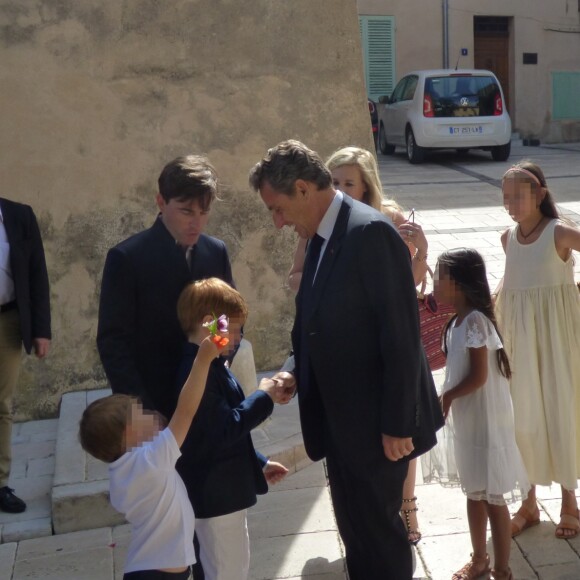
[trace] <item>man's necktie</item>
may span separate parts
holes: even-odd
[[[194,266],[195,256],[197,246],[193,245],[186,250],[186,261],[188,265],[188,267],[192,275],[193,275],[194,270]]]
[[[310,373],[310,364],[308,350],[308,332],[309,322],[312,306],[312,288],[319,261],[324,238],[316,234],[309,242],[306,254],[303,272],[303,277],[300,290],[300,313],[301,311],[300,324],[301,337],[300,344],[300,356],[299,387],[303,393],[307,390]]]
[[[324,238],[316,234],[310,241],[307,248],[303,273],[304,278],[302,292],[304,298],[305,291],[307,291],[312,288],[319,261]]]

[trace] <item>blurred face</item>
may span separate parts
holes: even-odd
[[[435,270],[434,277],[434,288],[433,292],[437,302],[439,302],[450,305],[455,305],[458,299],[459,293],[456,283],[452,280],[446,267],[438,262]]]
[[[354,199],[358,201],[363,201],[364,196],[367,191],[367,188],[362,178],[362,174],[359,167],[355,165],[342,165],[331,170],[333,184],[334,188],[339,190],[347,194]]]
[[[228,332],[227,337],[229,338],[229,342],[222,352],[223,355],[227,355],[231,354],[234,350],[240,343],[242,335],[242,327],[245,321],[240,318],[234,317],[230,317],[229,320]]]
[[[537,213],[541,201],[542,193],[542,189],[531,182],[529,178],[521,177],[516,175],[512,178],[505,179],[502,186],[504,206],[514,221],[519,222]]]
[[[161,214],[161,218],[164,224],[172,236],[178,244],[184,247],[188,247],[196,244],[201,234],[204,230],[209,219],[209,208],[205,210],[201,208],[197,200],[185,201],[179,201],[175,199],[170,199],[167,203],[159,193],[156,199]]]
[[[133,403],[131,410],[131,415],[127,427],[127,450],[144,442],[151,441],[158,434],[162,427],[159,414],[153,411],[146,410],[138,403]]]
[[[314,236],[316,232],[318,225],[310,204],[309,199],[308,184],[298,179],[295,187],[295,191],[293,195],[288,195],[275,191],[268,182],[265,182],[260,189],[260,195],[266,206],[270,212],[275,226],[279,229],[285,226],[293,227],[295,232],[302,238],[306,239]]]

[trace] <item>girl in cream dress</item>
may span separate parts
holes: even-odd
[[[572,250],[580,250],[580,230],[560,220],[558,211],[547,187],[543,172],[536,164],[525,162],[511,167],[503,178],[504,205],[517,225],[504,232],[501,239],[506,255],[505,275],[496,301],[496,311],[506,350],[512,366],[511,392],[514,408],[516,439],[532,484],[531,490],[512,520],[512,537],[540,522],[535,485],[561,484],[562,493],[561,519],[555,531],[556,538],[570,539],[580,532],[578,506],[575,494],[580,471],[580,295],[574,282]]]

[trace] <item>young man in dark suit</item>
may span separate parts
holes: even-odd
[[[292,226],[300,237],[310,239],[301,285],[296,300],[296,316],[292,335],[302,431],[307,452],[314,461],[326,457],[332,499],[339,530],[345,545],[350,580],[410,580],[412,576],[411,550],[399,512],[408,460],[435,445],[435,430],[443,423],[433,382],[420,341],[416,292],[411,269],[409,253],[399,234],[382,214],[333,189],[331,175],[317,154],[298,141],[286,141],[273,148],[250,172],[250,185],[259,192],[277,227]]]
[[[169,419],[173,410],[169,395],[175,382],[185,340],[177,316],[177,301],[182,290],[190,281],[212,277],[218,277],[233,286],[231,267],[225,244],[221,240],[202,234],[208,222],[211,205],[217,196],[218,182],[215,170],[205,157],[191,155],[175,159],[165,166],[158,180],[159,190],[156,200],[160,212],[152,227],[123,241],[108,252],[103,273],[100,301],[97,343],[102,363],[114,393],[124,393],[140,397],[145,408],[158,411]]]
[[[20,369],[22,344],[29,355],[33,349],[37,358],[43,358],[48,354],[51,337],[50,292],[44,250],[38,224],[32,208],[0,197],[0,509],[6,512],[17,513],[26,510],[26,505],[7,485],[10,472],[11,462],[12,402]]]

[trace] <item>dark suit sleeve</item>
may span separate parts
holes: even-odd
[[[421,379],[421,364],[422,350],[420,338],[416,292],[410,262],[409,251],[394,228],[383,222],[377,221],[366,226],[362,235],[359,262],[362,279],[369,305],[374,314],[383,364],[381,418],[381,431],[385,434],[398,437],[411,437],[417,433],[419,384]],[[368,331],[361,328],[361,332]]]
[[[36,218],[32,209],[30,207],[30,235],[32,242],[32,248],[30,256],[29,281],[30,293],[31,321],[32,338],[51,338],[51,323],[49,282],[46,264],[44,249],[40,232]]]
[[[225,244],[223,244],[223,272],[224,270],[223,279],[224,281],[234,288],[236,287],[233,278],[231,265],[228,253]]]
[[[114,393],[123,393],[141,397],[146,406],[151,403],[147,398],[135,364],[137,297],[136,281],[132,267],[125,254],[117,248],[113,248],[108,253],[104,267],[101,290],[98,321],[97,344],[103,366]]]
[[[217,450],[223,450],[235,444],[244,437],[271,415],[274,405],[270,396],[261,390],[256,391],[234,408],[231,407],[221,394],[218,387],[208,383],[197,416],[203,417],[204,429],[210,438],[212,447]]]
[[[263,470],[268,462],[268,458],[258,451],[256,451],[256,456]]]

